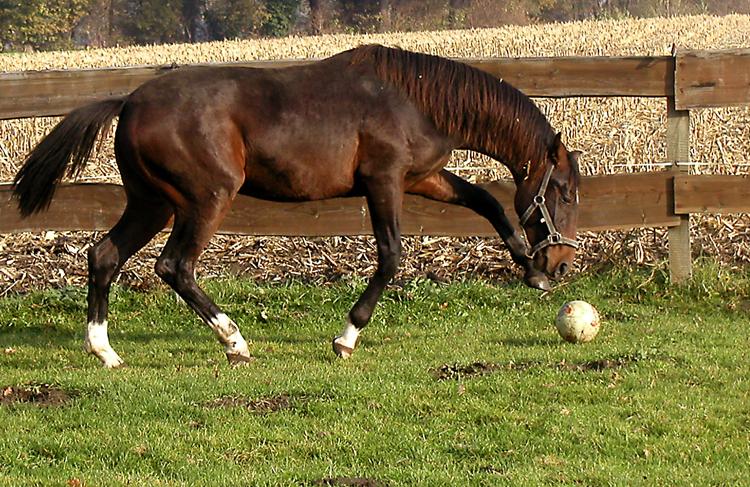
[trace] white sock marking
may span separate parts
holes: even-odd
[[[237,326],[225,313],[220,313],[212,318],[210,324],[212,329],[222,342],[228,341],[230,336],[239,331]]]
[[[346,323],[342,332],[340,336],[335,340],[340,344],[353,349],[355,348],[360,332],[360,330],[355,326],[347,319]]]
[[[225,353],[235,355],[240,355],[246,357],[250,357],[248,344],[241,334],[237,325],[224,313],[220,313],[212,318],[210,324],[211,327],[219,339],[225,346]]]
[[[95,355],[100,359],[105,367],[110,368],[117,367],[123,364],[122,360],[116,352],[111,347],[108,339],[107,324],[106,319],[103,323],[93,322],[88,322],[84,346],[87,351]]]

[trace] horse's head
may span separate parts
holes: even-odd
[[[533,270],[531,275],[527,272],[526,281],[529,286],[548,289],[549,285],[541,273],[554,279],[561,277],[571,269],[578,244],[576,240],[577,225],[579,172],[577,160],[580,153],[576,151],[568,151],[557,134],[552,144],[548,149],[544,160],[539,164],[530,163],[528,175],[517,185],[515,207],[529,244],[529,256],[533,261]]]

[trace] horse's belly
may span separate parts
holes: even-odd
[[[320,161],[307,161],[301,160],[290,162],[266,161],[253,162],[246,167],[246,179],[240,190],[241,194],[267,199],[281,201],[301,201],[325,199],[350,194],[354,185],[354,172],[352,168],[342,164],[326,164]]]

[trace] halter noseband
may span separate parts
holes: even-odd
[[[536,244],[531,250],[529,257],[533,257],[536,253],[545,248],[552,245],[567,245],[575,249],[579,247],[578,241],[566,237],[559,233],[555,227],[547,207],[545,203],[546,201],[545,195],[550,178],[555,165],[550,164],[545,174],[537,194],[534,198],[532,203],[520,218],[520,223],[522,227],[526,224],[534,212],[539,209],[542,215],[541,222],[545,223],[549,233],[547,238]]]

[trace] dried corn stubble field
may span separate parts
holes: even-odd
[[[152,64],[226,62],[245,60],[324,57],[363,43],[376,42],[450,57],[614,55],[669,55],[673,43],[682,48],[716,49],[750,47],[750,16],[737,15],[722,17],[699,16],[665,19],[589,21],[575,23],[476,30],[366,35],[337,35],[164,46],[140,47],[0,56],[0,71],[47,69],[69,69]],[[658,169],[665,159],[666,109],[663,99],[591,98],[587,99],[536,100],[556,128],[562,132],[569,146],[584,151],[583,174],[603,174]],[[202,260],[204,276],[229,270],[270,280],[282,276],[320,279],[371,272],[374,248],[367,238],[304,239],[218,237]],[[79,234],[43,235],[0,236],[0,293],[37,286],[40,280],[54,286],[85,283],[83,251],[92,236]],[[701,164],[693,172],[721,174],[747,174],[750,170],[750,107],[691,111],[691,159]],[[403,278],[432,272],[437,275],[506,275],[510,265],[496,240],[413,238],[407,240]],[[582,265],[613,259],[652,263],[665,257],[664,231],[609,232],[585,237]],[[729,218],[696,218],[694,250],[732,264],[750,262],[750,248],[747,241],[748,217],[744,215]],[[30,148],[53,126],[57,119],[43,118],[0,122],[0,181],[10,181]],[[451,163],[454,172],[475,181],[507,177],[507,172],[495,162],[468,152],[456,152]],[[127,267],[123,279],[134,284],[149,284],[153,259],[164,241],[162,236]],[[110,140],[82,176],[87,181],[118,181]]]

